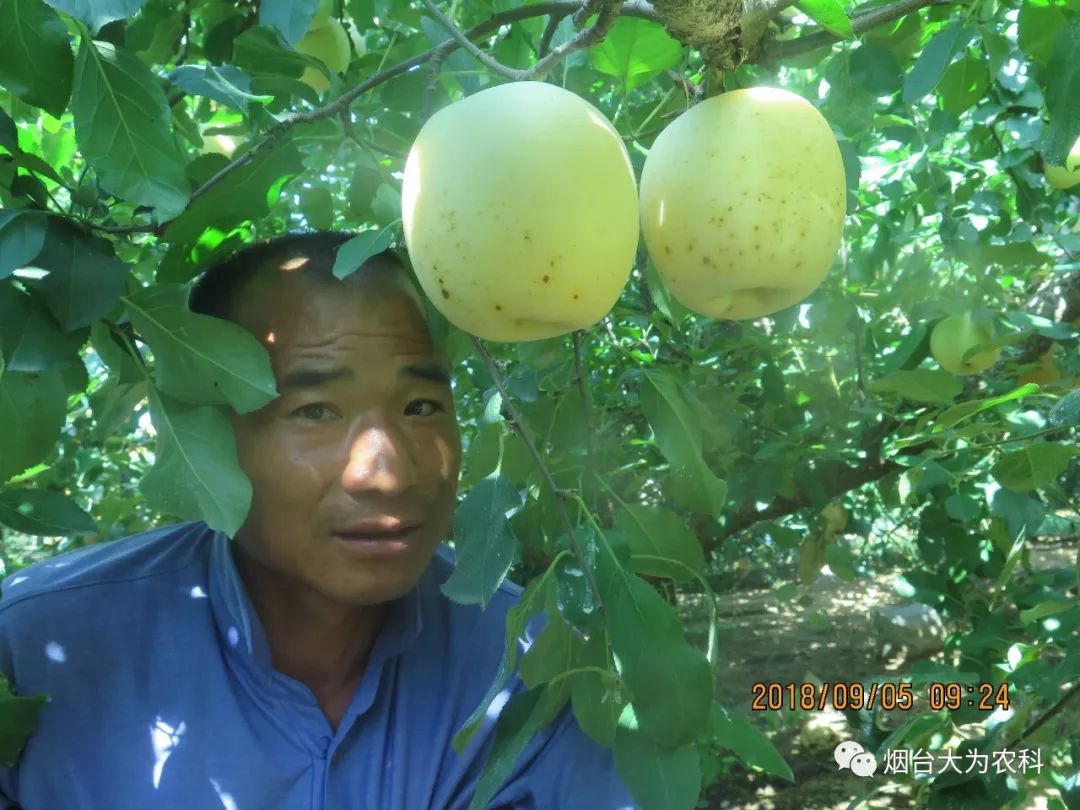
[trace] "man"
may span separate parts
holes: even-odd
[[[501,659],[506,615],[521,589],[505,583],[486,610],[452,603],[439,592],[454,563],[442,542],[452,526],[461,451],[447,360],[433,344],[414,290],[391,252],[379,255],[342,282],[330,273],[343,234],[291,235],[244,251],[204,274],[191,293],[192,310],[230,319],[254,333],[269,352],[280,396],[256,413],[233,415],[239,462],[253,484],[253,502],[245,523],[232,540],[200,523],[183,524],[60,556],[6,578],[0,603],[0,665],[20,695],[50,695],[18,767],[0,770],[0,793],[27,810],[419,810],[468,808],[493,738],[494,710],[460,757],[451,747],[452,738],[482,698]],[[554,809],[634,807],[606,749],[584,736],[567,707],[526,749],[488,807]],[[524,686],[516,677],[495,708]]]

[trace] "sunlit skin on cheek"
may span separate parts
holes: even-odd
[[[254,495],[249,517],[235,538],[256,572],[286,598],[325,600],[346,605],[374,605],[400,596],[413,586],[452,524],[461,451],[460,436],[449,385],[402,370],[446,365],[433,348],[422,317],[409,296],[383,282],[366,282],[358,288],[313,288],[289,279],[263,290],[238,313],[240,322],[258,336],[269,353],[281,396],[268,406],[253,414],[233,415],[239,461],[251,481]],[[337,541],[334,533],[364,521],[387,517],[422,524],[405,554],[374,559],[357,558]],[[345,370],[336,380],[282,390],[281,381],[298,370]]]

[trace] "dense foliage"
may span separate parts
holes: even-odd
[[[878,748],[1039,746],[1045,769],[1030,781],[976,774],[920,780],[920,807],[1002,807],[1048,790],[1056,807],[1080,807],[1080,738],[1072,696],[1080,686],[1078,576],[1018,576],[1040,527],[1078,513],[1075,430],[1080,418],[1080,252],[1080,190],[1047,186],[1044,165],[1061,165],[1080,134],[1080,1],[878,2],[847,9],[837,0],[716,6],[716,26],[686,24],[692,3],[594,2],[578,17],[578,3],[457,2],[440,12],[488,55],[483,63],[463,50],[425,3],[353,0],[331,7],[351,50],[343,73],[296,49],[310,27],[318,1],[0,0],[0,450],[0,515],[5,573],[67,549],[115,539],[166,521],[199,519],[229,532],[242,523],[250,497],[222,408],[257,409],[276,394],[262,349],[240,329],[187,313],[184,287],[208,263],[248,243],[294,229],[349,229],[359,234],[338,259],[343,274],[400,237],[401,174],[407,152],[428,115],[505,77],[491,61],[523,71],[545,58],[543,77],[591,101],[621,132],[638,176],[656,134],[695,101],[735,88],[777,84],[816,103],[838,136],[848,176],[848,215],[842,248],[825,283],[801,304],[757,321],[723,321],[691,315],[664,288],[643,245],[623,296],[605,321],[567,337],[520,344],[482,344],[432,316],[450,347],[466,449],[455,541],[461,564],[447,591],[456,600],[483,604],[507,574],[528,586],[508,632],[546,605],[554,620],[520,664],[530,689],[492,760],[512,758],[545,710],[570,700],[583,728],[609,746],[643,808],[693,807],[702,788],[736,761],[783,776],[791,771],[752,721],[715,701],[710,666],[725,654],[712,633],[705,652],[688,643],[674,606],[677,593],[727,590],[752,571],[789,601],[825,566],[845,580],[900,563],[911,597],[936,608],[952,627],[943,662],[918,664],[906,677],[918,693],[929,681],[1009,683],[1010,711],[916,711]],[[990,327],[1001,357],[984,372],[959,377],[940,368],[928,351],[934,323],[966,312]],[[3,754],[13,758],[33,720],[33,700],[0,702]]]

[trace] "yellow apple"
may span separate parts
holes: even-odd
[[[984,322],[976,322],[970,312],[945,318],[936,325],[931,333],[930,344],[931,353],[943,369],[951,373],[968,375],[980,373],[995,363],[1001,354],[1001,348],[996,348],[975,354],[965,361],[964,356],[968,350],[976,346],[990,342],[993,337],[991,327]]]
[[[222,134],[203,135],[203,153],[218,153],[230,159],[235,151],[237,145],[234,139],[230,136]]]
[[[692,311],[717,318],[752,319],[781,310],[805,298],[824,280],[838,250],[846,211],[845,173],[838,144],[827,122],[811,103],[788,91],[772,88],[754,88],[728,92],[708,99],[688,109],[659,134],[645,162],[640,184],[641,220],[646,246],[663,281],[680,303]]]
[[[325,25],[308,31],[295,46],[297,52],[319,59],[331,72],[342,72],[348,67],[350,60],[349,37],[341,23],[335,19],[330,19]],[[307,67],[300,79],[319,93],[324,92],[329,86],[329,80],[321,71],[313,67]]]
[[[595,324],[609,312],[625,286],[634,261],[639,234],[637,192],[632,165],[618,132],[598,110],[576,94],[546,82],[524,81],[490,87],[436,112],[422,127],[407,157],[402,186],[402,217],[407,248],[423,290],[449,321],[468,333],[493,341],[520,342],[556,337]]]
[[[324,26],[330,21],[335,5],[334,0],[320,0],[319,4],[314,14],[308,29],[313,30]]]
[[[1067,189],[1080,183],[1080,138],[1074,144],[1067,157],[1064,166],[1057,166],[1045,164],[1044,171],[1048,184],[1057,189]]]

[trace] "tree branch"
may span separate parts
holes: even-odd
[[[505,386],[500,369],[494,359],[476,336],[470,336],[473,344],[485,362],[502,397],[502,402],[508,411],[513,423],[542,474],[549,489],[556,500],[569,542],[585,574],[597,605],[603,611],[603,602],[591,568],[577,539],[565,505],[564,491],[557,486],[552,475],[527,430]]]
[[[851,22],[855,34],[860,34],[899,19],[910,13],[931,5],[950,5],[952,0],[898,0],[898,2],[883,7],[871,9],[854,15]],[[774,41],[766,45],[758,61],[762,63],[771,63],[779,59],[791,57],[829,45],[842,39],[826,31],[822,31],[792,40],[784,41]]]

